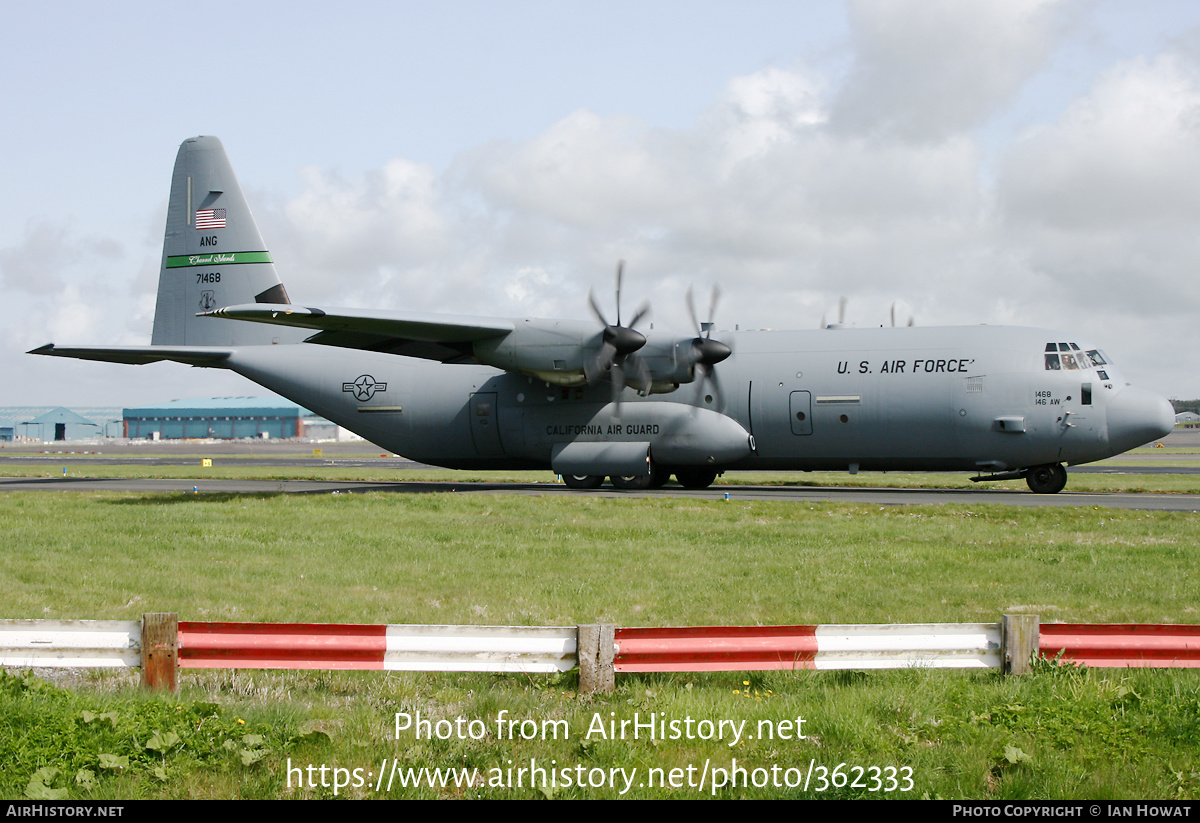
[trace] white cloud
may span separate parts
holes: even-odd
[[[50,293],[60,290],[73,272],[83,269],[94,271],[97,264],[106,265],[122,257],[123,251],[117,243],[105,238],[85,238],[77,236],[68,225],[42,220],[27,223],[21,244],[0,250],[0,281],[9,292]]]
[[[979,126],[1010,101],[1020,88],[1045,62],[1067,30],[1075,4],[1052,0],[862,0],[851,4],[851,24],[854,31],[855,62],[834,103],[831,118],[835,128],[846,133],[890,136],[911,140],[934,140]]]
[[[333,172],[311,167],[301,170],[303,192],[285,205],[283,215],[272,215],[270,221],[281,236],[266,240],[275,248],[286,243],[294,268],[282,275],[293,291],[322,294],[346,290],[346,282],[382,281],[372,285],[385,285],[398,267],[411,268],[441,257],[448,253],[448,229],[435,174],[428,166],[397,158],[350,181]],[[375,300],[369,285],[364,298]]]
[[[708,127],[717,133],[724,152],[717,167],[722,178],[741,162],[761,156],[779,144],[793,142],[796,137],[812,131],[827,120],[820,81],[811,75],[774,68],[769,68],[753,74],[733,78],[728,84],[723,98],[710,114]]]
[[[1141,59],[1112,68],[1083,99],[1075,101],[1057,122],[1033,129],[1016,142],[1005,160],[1000,190],[1001,203],[1009,219],[1051,225],[1067,230],[1087,227],[1113,230],[1167,223],[1194,226],[1200,211],[1200,136],[1200,74],[1195,63],[1175,54],[1164,54],[1152,61]]]
[[[826,128],[820,78],[801,72],[771,68],[732,80],[711,112],[692,131],[651,130],[623,117],[605,118],[577,111],[526,143],[496,143],[461,158],[454,171],[455,188],[489,216],[472,227],[493,233],[495,262],[572,260],[570,271],[604,271],[618,256],[630,259],[632,272],[655,272],[659,278],[733,278],[754,289],[779,285],[781,272],[808,272],[807,280],[794,287],[824,289],[826,277],[837,277],[843,289],[879,278],[885,260],[888,276],[912,283],[919,269],[897,263],[922,260],[921,244],[943,240],[979,222],[978,154],[973,142],[964,136],[932,145],[896,144],[834,135]],[[471,247],[487,249],[476,235]]]
[[[490,207],[502,211],[535,212],[571,228],[603,229],[658,218],[684,207],[693,195],[694,180],[675,153],[678,141],[673,134],[649,131],[632,118],[621,116],[604,118],[582,109],[557,122],[539,136],[523,144],[493,143],[467,155],[459,168],[459,182],[477,191]]]
[[[1056,122],[1043,125],[1022,136],[1004,156],[997,182],[998,209],[1008,247],[1022,250],[1030,267],[1041,275],[1043,298],[1111,311],[1118,302],[1122,309],[1148,313],[1193,315],[1200,306],[1200,281],[1193,275],[1200,250],[1194,227],[1200,219],[1200,192],[1194,182],[1200,178],[1200,72],[1195,64],[1177,54],[1163,54],[1153,60],[1134,60],[1113,68],[1083,97],[1075,101]]]

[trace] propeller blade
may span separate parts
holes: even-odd
[[[728,345],[718,340],[712,339],[712,332],[715,327],[715,313],[721,294],[719,286],[714,284],[710,296],[707,323],[701,323],[698,319],[695,308],[693,290],[689,287],[686,293],[686,302],[690,318],[696,330],[696,337],[692,340],[686,356],[689,364],[693,369],[693,379],[696,384],[696,393],[692,408],[697,409],[709,404],[703,403],[705,395],[705,383],[711,383],[712,403],[715,407],[721,407],[721,388],[716,373],[715,366],[732,355],[732,351]]]
[[[616,324],[609,324],[595,297],[594,291],[589,290],[588,303],[594,315],[603,326],[602,343],[594,358],[585,362],[585,380],[590,385],[610,375],[614,386],[614,392],[619,393],[625,387],[623,365],[626,358],[643,347],[647,341],[645,335],[632,328],[650,312],[650,305],[645,302],[639,306],[629,326],[622,325],[620,295],[622,286],[624,261],[618,261],[615,277]],[[610,374],[616,368],[617,374]]]
[[[690,285],[686,292],[686,298],[687,306],[692,323],[698,338],[702,333],[702,329],[697,317],[694,306],[693,291]]]
[[[617,352],[616,348],[606,340],[602,345],[595,358],[585,363],[585,379],[588,385],[592,385],[607,376],[615,364]]]
[[[617,265],[615,289],[617,318],[616,325],[621,327],[620,308],[620,298],[623,275],[624,260],[619,260]]]
[[[593,290],[589,289],[588,301],[593,313],[600,322],[606,327],[610,325],[599,306],[595,298]]]
[[[615,407],[614,413],[614,417],[619,418],[621,410],[621,396],[625,387],[625,379],[623,366],[619,364],[613,364],[611,375],[612,395],[612,401]]]
[[[714,284],[711,293],[708,319],[709,325],[707,336],[711,336],[712,327],[715,323],[715,313],[720,294],[720,290],[718,285]]]
[[[723,408],[721,386],[715,368],[709,367],[707,378],[711,381],[713,390],[713,408],[718,409]]]
[[[716,409],[722,408],[722,396],[720,383],[714,366],[703,364],[698,364],[697,369],[703,376],[696,381],[697,388],[693,404],[693,408],[709,407]],[[712,403],[704,403],[705,394],[705,383],[711,383]]]
[[[628,328],[632,328],[636,326],[640,320],[649,315],[650,311],[650,304],[645,300],[637,309],[633,318],[630,322]]]
[[[703,402],[704,390],[704,384],[707,377],[707,368],[702,365],[696,365],[697,377],[695,381],[696,389],[692,405],[692,416],[694,417],[698,409],[705,405]]]
[[[632,366],[634,370],[634,378],[633,387],[643,396],[649,395],[653,381],[652,375],[646,362],[635,355],[632,358]],[[631,360],[627,360],[625,365],[630,365]]]
[[[714,284],[710,294],[710,301],[708,314],[707,327],[698,320],[695,309],[693,291],[690,285],[686,293],[686,298],[689,314],[698,337],[702,336],[710,337],[715,320],[715,312],[720,296],[720,288]]]

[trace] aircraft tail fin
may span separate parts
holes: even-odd
[[[216,137],[201,136],[185,140],[178,151],[172,180],[152,337],[154,346],[233,346],[299,342],[307,333],[303,331],[195,315],[225,306],[250,303],[290,303],[220,141]]]

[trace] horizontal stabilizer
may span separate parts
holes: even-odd
[[[32,354],[138,365],[164,361],[169,361],[204,367],[225,367],[224,362],[234,349],[203,346],[139,346],[117,347],[57,347],[51,343],[27,352]]]

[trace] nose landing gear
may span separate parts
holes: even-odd
[[[1067,480],[1067,471],[1062,464],[1055,463],[1030,468],[1025,476],[1027,484],[1033,493],[1044,494],[1054,494],[1059,492],[1065,487]]]

